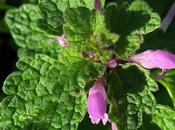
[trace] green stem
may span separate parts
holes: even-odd
[[[174,90],[174,86],[168,85],[162,80],[158,81],[164,86],[170,96],[174,106],[175,106],[175,91],[172,90]]]
[[[8,5],[4,3],[0,3],[0,10],[5,10],[14,9],[15,7],[11,5]]]

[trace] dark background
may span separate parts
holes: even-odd
[[[13,40],[3,19],[4,19],[4,16],[7,9],[13,7],[13,6],[17,7],[21,5],[22,4],[22,0],[0,0],[0,86],[2,86],[5,79],[15,68],[15,64],[17,60],[16,48]],[[3,6],[3,4],[5,1],[7,5],[11,5],[8,7]]]

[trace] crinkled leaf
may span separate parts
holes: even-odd
[[[39,31],[36,25],[36,20],[40,17],[39,10],[37,6],[28,4],[25,4],[18,9],[9,10],[6,15],[5,19],[8,26],[16,43],[19,47],[24,48],[30,51],[33,51],[37,53],[45,53],[51,55],[57,55],[60,49],[59,48],[58,42],[49,41],[48,36]]]
[[[151,78],[149,77],[148,79],[148,72],[142,68],[137,67],[139,66],[133,65],[128,65],[130,64],[123,66],[122,69],[118,69],[110,75],[108,83],[109,85],[109,95],[108,93],[110,100],[110,112],[109,110],[110,119],[117,123],[118,129],[121,130],[135,130],[142,126],[143,121],[142,120],[143,112],[150,114],[154,111],[156,103],[156,101],[152,93],[149,88],[150,88],[150,83],[148,83]]]
[[[63,16],[63,12],[58,9],[57,5],[54,1],[50,0],[49,1],[47,0],[40,0],[39,3],[39,5],[41,12],[43,18],[39,19],[37,22],[38,27],[40,27],[40,29],[53,35],[58,35],[56,36],[62,35],[63,31],[62,28],[64,21]]]
[[[40,28],[41,29],[46,32],[53,35],[57,35],[57,36],[62,34],[63,32],[63,26],[64,22],[63,13],[67,8],[78,7],[86,7],[90,9],[90,10],[94,9],[94,0],[39,0],[39,5],[43,18],[39,19],[38,21],[38,25]],[[102,4],[102,8],[103,6],[104,8],[105,0],[101,0]]]
[[[18,58],[20,58],[28,56],[34,56],[35,54],[35,52],[33,51],[31,51],[27,49],[23,48],[19,48],[17,51]]]
[[[0,128],[7,130],[14,128],[21,129],[29,126],[32,124],[38,128],[45,130],[76,130],[79,122],[81,121],[86,113],[86,95],[83,89],[85,87],[85,83],[89,78],[98,77],[99,73],[95,66],[91,63],[83,58],[80,54],[75,51],[71,49],[66,49],[59,57],[59,59],[55,59],[45,55],[37,55],[34,57],[23,57],[18,61],[17,66],[20,71],[12,73],[13,74],[9,75],[4,84],[3,88],[4,94],[8,95],[0,104]]]
[[[109,47],[114,44],[111,44],[117,41],[118,37],[116,34],[111,33],[106,29],[104,21],[104,17],[99,12],[91,11],[87,8],[82,7],[78,8],[71,8],[66,10],[64,14],[65,19],[66,23],[64,25],[64,34],[69,44],[72,48],[76,48],[77,50],[81,52],[84,51],[90,51],[96,53],[97,56],[103,57],[103,59],[108,60],[109,60],[110,55],[111,54],[106,51],[104,51],[104,49]]]
[[[156,124],[152,123],[152,119],[151,115],[145,114],[144,112],[143,117],[143,122],[142,126],[137,130],[161,130]]]
[[[157,107],[152,116],[153,121],[152,119],[152,121],[156,124],[163,130],[171,130],[175,129],[175,112],[174,108],[169,108],[171,107],[161,105],[157,105]]]
[[[67,8],[78,7],[85,7],[91,9],[89,10],[93,10],[95,8],[94,5],[95,4],[94,0],[49,0],[51,1],[43,0],[39,0],[39,2],[47,2],[49,5],[49,2],[51,2],[55,4],[60,11],[64,12]],[[105,0],[100,0],[101,2],[102,8],[103,8],[105,4]],[[47,9],[50,10],[50,8]]]
[[[127,4],[117,5],[113,3],[114,4],[109,4],[106,9],[105,12],[106,21],[108,26],[112,32],[115,32],[120,35],[120,40],[116,43],[115,52],[118,57],[122,59],[126,59],[131,55],[135,53],[140,47],[140,45],[143,41],[143,39],[142,35],[145,34],[152,32],[160,26],[160,19],[158,15],[156,13],[152,12],[152,10],[146,2],[139,0],[137,0],[132,2],[130,6]]]
[[[131,34],[125,37],[123,37],[121,36],[119,40],[119,43],[116,44],[115,51],[116,56],[121,59],[127,59],[128,57],[129,56],[134,54],[140,47],[140,45],[143,41],[143,36],[139,34]]]
[[[160,18],[158,14],[152,11],[152,10],[146,2],[142,0],[135,0],[130,6],[128,10],[131,11],[137,12],[138,11],[144,11],[141,13],[149,15],[149,19],[147,23],[142,27],[140,29],[136,30],[137,33],[146,34],[151,32],[159,28],[160,26],[160,22],[161,22]]]

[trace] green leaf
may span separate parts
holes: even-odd
[[[160,25],[160,19],[158,15],[156,13],[152,12],[152,10],[146,2],[140,0],[136,0],[131,3],[131,5],[126,4],[118,5],[114,3],[108,5],[105,11],[105,16],[108,27],[112,32],[115,32],[120,35],[120,38],[115,47],[115,53],[119,59],[127,59],[128,57],[129,56],[134,54],[140,47],[141,43],[143,43],[143,36],[141,35],[144,35],[153,31],[159,27]]]
[[[104,50],[113,45],[112,43],[116,42],[118,39],[118,35],[111,33],[107,30],[104,21],[104,17],[98,12],[91,11],[87,8],[82,7],[78,8],[71,8],[66,10],[64,14],[65,19],[66,23],[64,25],[64,34],[66,38],[66,39],[71,47],[76,49],[81,52],[84,51],[90,51],[96,53],[97,57],[99,56],[100,57],[99,60],[102,57],[104,61],[108,61],[110,56],[110,53]]]
[[[112,73],[109,77],[108,81],[109,93],[108,93],[110,101],[110,108],[109,112],[110,118],[112,121],[116,122],[119,130],[135,130],[139,128],[143,123],[142,119],[143,113],[152,114],[152,113],[155,109],[156,103],[156,101],[151,91],[150,90],[150,85],[148,76],[148,72],[142,68],[139,68],[139,66],[130,64],[132,65],[127,64],[122,67],[122,69],[118,69]]]
[[[34,56],[35,54],[35,52],[33,51],[31,51],[27,49],[23,48],[19,48],[17,51],[18,58],[20,58],[28,56]]]
[[[128,36],[124,37],[121,36],[119,40],[119,42],[117,42],[115,49],[115,53],[118,58],[122,59],[126,60],[125,59],[127,60],[129,56],[133,55],[140,47],[140,44],[143,43],[143,36],[139,34],[131,34],[133,33],[129,34]]]
[[[38,54],[33,57],[23,57],[18,61],[17,66],[20,71],[15,72],[8,76],[4,84],[3,89],[4,93],[8,95],[0,104],[0,128],[5,130],[14,129],[12,128],[22,129],[31,125],[37,126],[37,129],[50,130],[76,130],[79,122],[83,119],[86,113],[86,103],[87,99],[86,94],[84,90],[85,82],[92,78],[98,77],[100,73],[101,74],[94,64],[89,61],[85,60],[80,54],[75,51],[71,49],[65,49],[59,57],[58,60],[45,55]]]
[[[58,35],[56,36],[62,35],[63,31],[62,28],[64,21],[63,16],[63,12],[59,10],[55,2],[51,0],[47,1],[49,0],[40,0],[39,3],[39,5],[41,12],[43,18],[39,19],[37,22],[38,27],[40,27],[40,29],[53,35]]]
[[[161,105],[157,105],[157,107],[152,116],[153,121],[152,119],[152,121],[156,124],[163,130],[173,130],[175,127],[175,110],[172,108],[165,106]]]
[[[48,0],[39,0],[39,5],[43,18],[39,19],[37,23],[41,30],[42,30],[52,35],[58,35],[56,36],[62,35],[63,31],[63,23],[64,25],[63,12],[68,8],[70,8],[75,7],[73,8],[82,7],[86,7],[90,9],[90,10],[94,9],[94,5],[95,1],[93,0]],[[103,6],[104,8],[105,0],[101,0],[102,4],[102,8]]]
[[[135,0],[130,6],[128,10],[131,11],[144,11],[141,13],[149,15],[149,19],[147,23],[144,26],[137,30],[135,31],[139,31],[136,33],[146,34],[152,32],[160,27],[160,24],[161,20],[158,14],[153,12],[152,10],[146,2],[142,0]]]
[[[168,92],[173,102],[173,103],[175,107],[175,88],[174,83],[175,85],[175,81],[174,76],[175,78],[174,69],[173,71],[169,71],[163,79],[159,81],[165,88]]]
[[[59,44],[58,42],[49,41],[49,40],[48,36],[39,31],[35,23],[38,18],[41,17],[39,13],[39,10],[36,5],[25,4],[18,9],[9,10],[6,14],[6,15],[5,19],[7,24],[10,29],[12,35],[16,43],[19,47],[24,48],[30,51],[33,51],[37,53],[45,53],[49,55],[56,55],[58,54],[60,49]]]
[[[152,123],[152,119],[151,115],[145,114],[143,114],[143,122],[142,126],[137,130],[161,130],[156,124]]]
[[[47,2],[49,5],[49,2],[51,2],[55,4],[60,11],[64,12],[67,8],[72,8],[83,7],[90,8],[88,9],[93,10],[95,8],[94,5],[95,4],[94,0],[58,0],[60,1],[56,0],[49,0],[51,1],[43,0],[39,0],[39,2]],[[105,0],[100,0],[102,5],[102,9],[103,8],[105,4]],[[49,7],[48,10],[50,9]]]

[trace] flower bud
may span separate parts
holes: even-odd
[[[117,127],[115,123],[113,121],[111,125],[112,125],[111,128],[112,126],[112,130],[117,130]]]
[[[99,0],[95,0],[95,9],[100,12],[102,12],[101,1]]]
[[[117,67],[117,63],[118,64],[116,59],[114,58],[112,59],[110,59],[108,63],[107,62],[107,66],[110,68],[114,68]]]
[[[64,48],[68,47],[68,46],[65,40],[65,38],[62,34],[62,36],[56,37],[49,37],[50,40],[55,40],[59,41],[60,46]]]
[[[108,116],[106,112],[107,103],[106,102],[106,94],[104,86],[104,83],[102,79],[98,79],[95,83],[93,87],[89,90],[88,101],[88,110],[89,116],[91,120],[92,123],[94,124],[98,124],[102,118],[102,121],[104,125],[106,124],[108,120]]]

